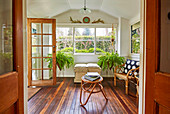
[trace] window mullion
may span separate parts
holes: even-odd
[[[94,39],[94,52],[96,55],[96,28],[93,29],[95,29],[94,32],[95,33],[94,36],[95,34]]]
[[[73,27],[73,54],[75,54],[75,27]]]

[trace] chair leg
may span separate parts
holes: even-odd
[[[99,86],[102,93],[106,100],[108,100],[108,99],[104,90],[102,85],[100,84],[97,85]]]
[[[125,93],[128,94],[128,80],[126,80],[125,83]]]
[[[114,75],[114,86],[116,86],[116,75]]]
[[[96,84],[94,84],[92,90],[91,90],[89,95],[88,96],[88,97],[85,102],[86,103],[82,103],[81,99],[82,95],[82,90],[83,92],[82,87],[82,83],[81,85],[80,98],[80,104],[84,106],[85,105],[86,105],[90,97],[93,92],[93,91],[95,88]]]

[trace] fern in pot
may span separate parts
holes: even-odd
[[[56,64],[60,71],[63,70],[64,70],[65,66],[66,68],[70,68],[70,66],[74,65],[74,58],[72,54],[70,53],[66,53],[59,51],[57,51],[56,56]],[[48,68],[52,68],[53,64],[52,63],[52,58],[45,58],[45,61],[48,62],[49,62],[48,67]],[[52,56],[50,53],[49,56]]]
[[[102,55],[99,57],[97,58],[99,59],[98,64],[102,69],[103,71],[107,69],[113,70],[114,72],[114,68],[118,65],[120,65],[124,63],[125,62],[125,58],[118,55],[120,54],[116,53],[112,52],[112,53],[107,52],[103,55]]]

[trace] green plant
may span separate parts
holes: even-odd
[[[124,63],[125,62],[125,58],[124,57],[120,57],[117,53],[112,52],[112,53],[107,52],[103,55],[102,55],[99,57],[97,58],[99,59],[98,64],[102,69],[103,70],[108,69],[112,70],[111,69],[115,70],[113,69],[118,65],[120,65]]]
[[[65,52],[58,51],[56,54],[56,64],[60,71],[64,69],[64,67],[68,68],[72,65],[74,64],[74,59],[72,55],[73,54],[67,53],[63,53]],[[49,62],[48,68],[52,68],[52,58],[45,58],[45,61],[48,62]],[[50,53],[49,56],[52,56]]]
[[[63,49],[62,48],[61,52],[73,52],[73,47],[67,47]]]

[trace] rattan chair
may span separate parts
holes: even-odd
[[[137,75],[140,75],[138,73],[136,74],[137,71],[139,71],[139,67],[134,69],[129,70],[127,74],[123,73],[123,68],[125,64],[117,66],[116,67],[114,70],[114,86],[116,86],[116,77],[123,79],[125,82],[125,93],[128,94],[128,84],[130,79],[135,79],[133,78],[137,77]]]

